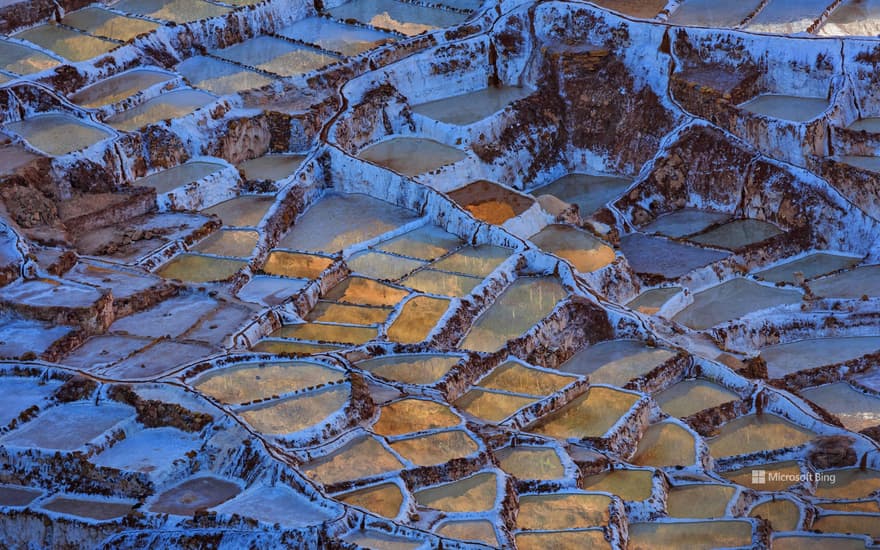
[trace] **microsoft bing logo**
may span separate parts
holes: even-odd
[[[752,484],[757,485],[761,485],[766,484],[767,480],[766,471],[764,470],[752,470]]]

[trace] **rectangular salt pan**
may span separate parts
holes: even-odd
[[[41,114],[20,121],[7,123],[4,128],[19,135],[35,148],[50,155],[59,156],[87,148],[102,140],[113,136],[111,132],[99,126],[85,122],[81,119],[65,114]]]
[[[150,17],[156,19],[170,21],[176,23],[184,23],[223,15],[229,12],[228,8],[200,0],[123,0],[111,6],[113,8],[128,13]]]
[[[295,76],[316,70],[339,60],[337,57],[309,48],[297,45],[277,38],[266,36],[260,36],[235,45],[211,52],[219,57],[236,62],[248,67],[253,67],[286,77]]]
[[[197,90],[178,90],[151,99],[126,111],[120,112],[104,121],[118,130],[127,131],[133,131],[139,128],[165,120],[183,117],[212,102],[217,98],[213,95]]]
[[[326,50],[340,53],[347,56],[353,56],[386,43],[392,42],[396,39],[393,35],[372,29],[347,25],[321,17],[311,17],[299,21],[278,31],[278,34],[287,37],[316,45]]]
[[[219,95],[225,95],[262,87],[272,83],[274,79],[251,70],[243,68],[227,62],[204,56],[194,56],[177,65],[176,70],[184,76],[194,86]]]
[[[395,0],[354,0],[327,11],[332,17],[342,20],[352,19],[378,28],[396,31],[411,36],[440,28],[453,26],[463,23],[468,16],[458,13],[419,6]]]
[[[116,43],[52,24],[46,24],[16,34],[15,37],[26,40],[43,47],[65,58],[75,62],[88,60],[108,52],[117,46]]]

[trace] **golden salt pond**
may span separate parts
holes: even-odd
[[[578,548],[601,549],[610,549],[611,545],[605,538],[604,532],[600,529],[587,529],[583,530],[524,532],[520,532],[515,535],[516,546],[520,550],[574,549]]]
[[[398,515],[403,501],[403,495],[399,486],[394,483],[384,483],[379,485],[373,486],[336,496],[337,499],[354,506],[368,510],[373,513],[392,519]]]
[[[452,366],[460,361],[460,356],[446,355],[422,354],[424,355],[393,355],[377,357],[356,363],[356,366],[383,378],[414,384],[430,384],[436,382],[446,374]]]
[[[433,329],[450,306],[449,300],[423,296],[417,296],[412,298],[405,303],[401,312],[388,329],[387,336],[389,340],[400,343],[415,343],[423,341]]]
[[[720,473],[720,475],[733,483],[747,487],[755,490],[766,491],[781,491],[786,489],[797,482],[792,479],[797,479],[801,474],[801,470],[797,462],[786,462],[764,464]],[[753,470],[764,470],[767,474],[764,483],[755,483],[753,480]]]
[[[376,433],[387,436],[399,435],[432,429],[452,427],[458,425],[461,421],[447,406],[431,401],[421,399],[407,398],[382,407],[379,418],[373,428]]]
[[[369,251],[363,251],[352,256],[346,262],[351,271],[375,279],[395,281],[427,264],[420,261],[385,253]]]
[[[626,304],[626,306],[641,313],[652,315],[657,314],[664,304],[674,296],[681,292],[682,287],[666,287],[662,288],[653,289],[643,292],[633,300]]]
[[[649,347],[643,341],[623,339],[600,342],[595,345],[584,347],[558,368],[563,372],[589,376],[590,383],[623,386],[632,379],[645,375],[675,355],[672,351],[662,348]]]
[[[385,167],[410,177],[414,177],[424,173],[433,171],[443,166],[461,161],[466,158],[465,152],[430,139],[416,138],[393,138],[369,146],[358,153],[359,158]]]
[[[366,437],[353,440],[331,454],[306,464],[303,468],[303,473],[311,479],[325,485],[374,476],[401,469],[403,464],[373,437]]]
[[[205,282],[220,281],[228,279],[240,271],[246,265],[246,261],[184,253],[179,255],[158,270],[157,274],[168,279],[177,279],[190,282]]]
[[[488,245],[482,245],[476,247],[466,246],[434,263],[432,267],[438,270],[479,277],[486,277],[497,267],[513,253],[511,249]]]
[[[482,542],[494,547],[498,545],[497,537],[492,523],[485,520],[466,520],[462,521],[446,521],[436,528],[436,534],[446,537],[464,540]]]
[[[580,485],[583,490],[595,492],[608,492],[618,496],[622,499],[628,501],[643,501],[651,496],[653,489],[653,471],[637,469],[614,469],[590,476],[584,477]]]
[[[864,539],[855,537],[834,536],[812,535],[814,536],[798,535],[785,535],[772,538],[773,550],[802,550],[806,548],[821,548],[824,550],[864,550],[866,547]]]
[[[461,240],[457,237],[436,226],[428,224],[383,242],[375,248],[382,251],[412,258],[428,261],[436,259],[461,246]]]
[[[654,396],[655,401],[659,404],[662,410],[669,415],[682,418],[711,407],[715,407],[727,402],[738,400],[739,396],[723,387],[705,380],[693,379],[680,381]]]
[[[349,277],[337,285],[325,295],[325,299],[342,303],[356,304],[372,306],[384,306],[393,307],[403,300],[410,292],[396,288],[389,285],[361,277]]]
[[[334,345],[276,340],[261,340],[251,348],[253,351],[276,354],[308,355],[332,351],[340,349],[342,347]]]
[[[643,466],[664,467],[693,465],[696,461],[696,452],[694,436],[679,425],[672,422],[661,422],[649,426],[640,440],[635,455],[631,458],[631,463]]]
[[[432,269],[423,269],[412,274],[401,280],[400,284],[425,293],[453,297],[462,297],[471,293],[475,287],[483,281],[479,278],[437,271]]]
[[[173,78],[171,74],[152,69],[134,69],[100,81],[81,90],[70,97],[72,102],[87,108],[94,108],[112,104],[127,98],[144,89],[159,83],[168,81]]]
[[[821,515],[813,522],[812,529],[822,532],[829,533],[847,533],[862,534],[869,535],[872,539],[880,538],[880,515],[854,513],[849,514],[825,514]]]
[[[503,391],[526,395],[541,396],[552,394],[577,380],[576,377],[560,375],[529,367],[514,360],[509,360],[493,370],[479,382],[478,387]]]
[[[350,389],[347,385],[343,385],[275,401],[248,409],[240,412],[241,416],[252,426],[257,430],[266,434],[285,434],[294,433],[325,421],[331,414],[341,409],[346,403],[350,394]]]
[[[378,329],[373,327],[339,325],[318,323],[301,323],[303,324],[285,325],[269,335],[274,338],[288,338],[324,342],[359,345],[374,339],[378,337]]]
[[[537,398],[528,396],[514,395],[475,388],[469,391],[453,403],[457,408],[466,413],[489,422],[500,422],[514,414],[518,410],[535,402]]]
[[[517,528],[525,530],[552,530],[595,527],[607,524],[609,520],[609,506],[611,502],[611,497],[601,494],[564,493],[558,494],[524,495],[519,498],[519,513],[517,517]]]
[[[255,231],[245,230],[222,230],[211,234],[192,248],[195,252],[230,257],[248,258],[252,255],[260,234]]]
[[[583,230],[570,226],[554,224],[548,226],[530,238],[533,243],[544,250],[571,262],[575,269],[583,273],[590,273],[608,265],[615,260],[615,253],[613,249],[595,237]]]
[[[732,497],[736,490],[734,486],[717,484],[691,484],[671,487],[667,496],[667,512],[670,517],[685,518],[707,518],[722,517],[726,515],[726,511]]]
[[[730,520],[732,521],[708,521],[665,523],[630,523],[628,550],[706,550],[718,548],[752,547],[752,526],[750,522]]]
[[[599,386],[594,386],[585,394],[573,400],[555,412],[542,418],[539,422],[527,430],[532,432],[553,437],[565,439],[570,438],[602,437],[620,418],[626,414],[639,399],[639,395]]]
[[[319,364],[302,361],[262,363],[235,366],[207,373],[193,382],[194,388],[211,396],[221,402],[232,404],[248,402],[342,380],[343,373]]]
[[[384,323],[392,311],[390,308],[361,306],[322,301],[319,301],[306,317],[307,322],[336,323],[358,325],[372,325]]]
[[[313,279],[316,278],[333,263],[332,259],[327,257],[307,254],[275,250],[270,253],[262,270],[269,274],[295,278]]]
[[[754,507],[749,514],[750,517],[760,517],[770,522],[771,528],[775,531],[792,531],[797,530],[800,521],[801,513],[798,507],[793,501],[786,499],[780,499],[763,502]]]
[[[509,219],[525,212],[535,202],[530,198],[513,191],[496,183],[484,180],[479,180],[448,193],[449,198],[467,210],[476,218],[491,224],[500,225]]]
[[[518,446],[516,447],[506,447],[496,452],[500,467],[508,473],[522,480],[549,480],[562,478],[565,474],[564,469],[558,454],[553,448],[541,447]]]
[[[476,452],[479,448],[478,444],[465,432],[461,430],[453,430],[420,436],[413,438],[397,440],[389,444],[393,450],[405,459],[419,466],[431,466],[445,463],[453,459],[467,456]]]
[[[766,414],[760,415],[752,414],[734,419],[721,426],[716,436],[707,440],[712,455],[717,458],[769,450],[787,447],[796,447],[810,441],[816,434],[772,414]]]
[[[417,502],[421,506],[447,512],[480,512],[490,510],[494,507],[497,493],[496,484],[496,475],[492,473],[481,473],[470,477],[415,492],[414,496]]]
[[[856,499],[865,497],[880,489],[880,471],[868,469],[863,471],[854,468],[823,471],[815,492],[816,498],[835,499]],[[824,477],[826,474],[833,477],[833,484],[830,477]]]

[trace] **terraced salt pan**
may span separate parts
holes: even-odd
[[[476,247],[466,246],[447,256],[435,262],[433,267],[439,270],[479,277],[486,277],[491,273],[513,253],[510,249],[489,245],[481,245]]]
[[[325,389],[275,401],[248,409],[240,412],[241,416],[252,426],[257,430],[266,434],[288,434],[300,431],[325,421],[330,415],[339,410],[345,405],[350,395],[350,389],[347,385],[335,386]]]
[[[263,339],[255,344],[251,349],[256,352],[276,354],[288,354],[297,356],[304,355],[311,355],[319,353],[325,353],[342,349],[342,346],[331,344],[320,344],[283,340]]]
[[[426,339],[429,334],[438,323],[450,306],[450,300],[423,296],[415,296],[406,302],[398,315],[388,329],[387,336],[390,341],[401,343],[418,343]]]
[[[421,260],[430,261],[440,257],[459,247],[462,243],[459,238],[434,225],[428,224],[383,242],[376,247],[378,250]],[[446,271],[458,271],[452,269]]]
[[[727,221],[730,216],[725,213],[694,209],[683,209],[661,215],[640,230],[646,233],[656,233],[670,237],[679,238],[698,233],[713,225]]]
[[[356,530],[342,538],[345,542],[356,545],[359,548],[380,548],[390,550],[415,550],[423,545],[422,541],[415,541],[411,539],[388,535],[380,532]]]
[[[216,96],[200,90],[184,89],[166,93],[148,100],[130,109],[120,112],[105,120],[106,123],[120,131],[132,131],[165,120],[183,117],[201,108],[215,100]]]
[[[593,492],[607,492],[618,496],[625,501],[643,501],[650,497],[653,491],[653,470],[621,469],[616,469],[585,477],[580,484],[582,489]]]
[[[612,248],[585,231],[571,226],[556,224],[551,224],[529,238],[533,243],[545,251],[570,261],[575,268],[582,273],[589,273],[600,269],[615,261],[615,253]]]
[[[689,238],[689,240],[708,246],[735,250],[764,241],[783,233],[779,228],[772,224],[764,221],[752,219],[737,219],[703,233]]]
[[[239,494],[241,490],[237,484],[227,480],[211,476],[202,476],[187,480],[159,495],[149,506],[149,510],[153,512],[187,516],[192,516],[197,510],[215,507],[229,500]]]
[[[336,323],[358,325],[373,325],[385,323],[392,310],[386,308],[361,306],[345,304],[337,304],[333,302],[319,301],[306,318],[309,322]]]
[[[575,381],[576,377],[560,375],[529,367],[517,361],[510,360],[494,369],[486,376],[481,379],[478,386],[482,388],[535,396],[542,396],[554,393]]]
[[[803,396],[835,415],[847,429],[854,431],[860,431],[867,428],[880,425],[880,399],[856,390],[844,381],[803,390],[801,392]]]
[[[760,517],[770,522],[771,528],[775,531],[792,531],[797,530],[800,522],[801,514],[800,510],[796,504],[790,500],[783,499],[764,502],[758,505],[753,508],[749,515],[751,517]]]
[[[52,156],[59,156],[87,148],[103,140],[113,136],[112,132],[97,125],[86,123],[81,119],[65,114],[38,114],[20,121],[9,122],[4,125],[5,129],[22,137],[31,145],[37,149]]]
[[[212,510],[225,514],[236,514],[243,517],[253,518],[271,525],[279,524],[285,527],[299,528],[331,521],[336,515],[332,509],[316,506],[315,502],[309,497],[283,485],[269,486],[262,485],[254,487],[243,492],[234,498],[212,508]]]
[[[537,401],[536,397],[532,396],[516,395],[494,391],[488,391],[474,387],[453,403],[458,409],[470,415],[488,422],[497,423],[509,417],[519,410]]]
[[[392,519],[398,515],[404,498],[399,486],[394,483],[384,483],[379,485],[369,487],[348,493],[336,496],[336,498],[348,504],[362,508],[387,518]]]
[[[390,139],[373,144],[360,151],[357,155],[358,158],[380,165],[410,177],[414,177],[437,169],[443,166],[456,163],[466,158],[465,153],[460,150],[430,139],[405,137]],[[391,2],[396,2],[396,0],[385,0]]]
[[[880,336],[867,336],[865,337],[838,337],[809,339],[766,347],[762,349],[760,355],[766,362],[770,378],[779,378],[798,371],[847,361],[880,350]]]
[[[447,521],[441,524],[436,530],[437,534],[445,537],[469,541],[481,542],[494,547],[498,546],[498,542],[496,533],[492,523],[484,520],[466,520],[462,521]]]
[[[95,303],[103,294],[94,287],[51,279],[36,279],[24,280],[20,279],[10,284],[0,288],[0,300],[7,302],[16,303],[37,307],[52,307],[62,303],[71,308],[79,308],[88,307]]]
[[[415,219],[415,215],[410,211],[365,195],[355,194],[351,195],[328,195],[312,206],[297,219],[293,227],[277,245],[280,247],[296,250],[331,253],[346,249],[358,243],[375,238]],[[328,224],[327,219],[334,219],[334,224]]]
[[[675,355],[672,351],[661,348],[652,348],[637,340],[624,339],[602,342],[582,349],[560,366],[560,371],[589,377],[591,383],[623,386],[631,379],[643,376]]]
[[[831,514],[821,515],[813,523],[812,528],[820,532],[841,533],[851,533],[864,534],[868,535],[872,538],[880,537],[880,516],[867,514]]]
[[[275,250],[270,253],[262,269],[268,274],[291,278],[310,279],[317,278],[321,273],[333,264],[332,258],[309,254],[298,253],[279,250]]]
[[[437,9],[424,7],[394,0],[353,0],[327,11],[334,19],[344,20],[353,19],[362,23],[374,26],[378,28],[396,31],[409,36],[413,36],[423,32],[457,25],[464,22],[469,16],[463,14]]]
[[[627,307],[644,314],[653,315],[657,314],[664,304],[674,296],[681,292],[682,287],[666,287],[648,290],[643,292],[633,300],[626,304]]]
[[[142,19],[122,16],[105,9],[97,7],[87,7],[68,14],[61,19],[61,23],[84,31],[96,36],[125,42],[141,34],[150,32],[158,28],[158,24]]]
[[[285,178],[292,174],[298,169],[305,157],[304,155],[292,154],[269,154],[242,162],[237,166],[243,172],[246,179],[253,180],[262,180],[277,181]]]
[[[80,448],[123,421],[133,416],[135,412],[130,407],[107,403],[97,406],[92,402],[75,402],[56,406],[42,412],[36,417],[0,438],[0,443],[11,446],[38,448],[49,450],[70,451]]]
[[[150,474],[155,472],[162,473],[168,472],[172,467],[175,461],[186,460],[186,454],[199,448],[202,444],[197,434],[187,433],[170,427],[162,427],[137,431],[92,458],[91,462],[97,466]]]
[[[231,9],[200,0],[122,0],[110,6],[114,9],[128,13],[181,24],[202,19],[220,16],[228,13]]]
[[[63,383],[57,380],[50,380],[42,382],[37,378],[30,378],[7,376],[2,376],[0,382],[5,394],[0,406],[0,427],[8,426],[11,421],[18,417],[20,413],[35,405],[44,406],[55,390]]]
[[[684,548],[696,550],[706,550],[721,548],[752,547],[752,525],[748,521],[723,521],[680,522],[672,523],[630,523],[629,528],[629,548],[633,550],[678,550]]]
[[[809,285],[814,294],[821,297],[859,299],[864,296],[873,297],[880,296],[880,266],[876,265],[859,267],[855,269],[812,281]]]
[[[725,516],[727,508],[736,489],[734,486],[728,485],[703,483],[677,486],[670,489],[667,495],[667,512],[670,517],[685,518],[715,518]]]
[[[867,547],[863,538],[839,536],[831,535],[827,536],[817,535],[808,536],[804,535],[778,535],[773,537],[772,542],[774,550],[800,550],[811,547],[820,547],[826,550],[863,550]]]
[[[254,249],[259,238],[259,232],[248,230],[221,230],[210,235],[193,247],[192,250],[199,253],[229,257],[246,258],[252,256]]]
[[[60,26],[52,24],[45,24],[14,34],[16,38],[29,41],[55,53],[64,58],[75,62],[88,60],[108,52],[118,45],[114,42],[98,38]]]
[[[492,473],[481,473],[476,475],[445,484],[415,492],[414,496],[418,504],[424,507],[452,513],[457,512],[479,512],[491,510],[494,506],[496,498],[496,475]]]
[[[343,24],[323,17],[307,17],[275,32],[280,35],[316,45],[326,50],[339,53],[346,56],[353,56],[382,45],[396,41],[395,36],[378,30]]]
[[[220,203],[200,212],[206,215],[218,215],[225,226],[238,227],[256,227],[264,217],[268,210],[274,202],[274,197],[255,195],[244,195]]]
[[[720,473],[721,476],[738,485],[761,491],[783,491],[795,484],[801,473],[799,465],[795,462],[788,461],[777,463],[767,463],[757,466],[738,469]],[[766,478],[757,484],[752,472],[759,469],[767,472]]]
[[[508,473],[522,480],[550,480],[562,478],[565,474],[565,470],[557,452],[553,448],[545,447],[538,447],[519,446],[515,447],[506,447],[495,453],[501,468]]]
[[[550,531],[518,532],[514,537],[518,550],[543,550],[549,548],[573,548],[612,549],[611,545],[606,539],[602,529],[584,529],[584,530]]]
[[[832,499],[857,499],[865,497],[880,489],[880,471],[869,469],[863,470],[856,468],[840,469],[823,471],[814,493],[817,498]]]
[[[262,87],[270,84],[275,80],[257,72],[214,58],[205,56],[192,56],[176,66],[175,70],[185,77],[191,85],[219,95],[225,95]]]
[[[56,495],[51,500],[40,503],[41,508],[54,512],[102,521],[122,517],[133,511],[134,502],[98,500],[81,497]]]
[[[566,296],[566,291],[555,278],[548,277],[538,278],[520,277],[512,283],[474,323],[470,331],[461,342],[460,348],[488,352],[495,351],[509,340],[522,334],[543,318],[550,314],[558,302]]]
[[[531,207],[534,202],[530,197],[518,193],[496,183],[484,180],[478,180],[448,193],[449,198],[471,213],[476,218],[491,224],[500,225],[512,218],[522,214]]]
[[[21,44],[14,43],[4,40],[0,40],[0,68],[13,73],[26,75],[44,71],[62,63],[60,61],[40,51]]]
[[[548,184],[530,191],[533,196],[551,195],[563,201],[577,206],[581,217],[586,218],[605,205],[611,202],[622,194],[631,183],[630,179],[614,176],[573,173],[562,177]]]
[[[471,293],[475,287],[481,283],[483,279],[438,271],[431,269],[422,269],[402,279],[400,284],[421,292],[442,296],[457,297],[462,297]]]
[[[880,131],[880,117],[867,117],[863,118],[860,118],[847,127],[852,130],[859,131],[876,132]]]
[[[851,166],[876,173],[880,171],[880,158],[873,156],[865,156],[845,155],[837,158],[838,161]]]
[[[656,17],[661,10],[665,8],[668,2],[665,0],[596,0],[594,3],[599,6],[616,12],[635,17],[647,19],[652,19]]]
[[[778,34],[792,34],[806,32],[811,25],[822,17],[824,11],[830,6],[826,0],[770,0],[750,22],[745,28],[749,31]]]
[[[673,11],[668,21],[675,25],[690,25],[703,27],[728,28],[736,27],[760,6],[761,2],[757,0],[750,0],[740,3],[719,5],[711,0],[684,0],[678,8]]]
[[[392,355],[377,357],[356,363],[356,366],[383,378],[413,384],[431,384],[443,377],[461,358],[453,355],[425,354]]]
[[[371,477],[401,469],[404,465],[392,453],[387,450],[374,437],[366,437],[355,439],[326,456],[306,464],[303,468],[303,473],[308,477],[320,483],[327,485],[344,481]]]
[[[693,435],[676,423],[666,421],[649,426],[639,441],[637,450],[631,460],[633,464],[644,466],[662,467],[683,466],[694,464],[696,460],[695,440]]]
[[[876,36],[880,27],[880,3],[875,0],[845,0],[831,14],[816,33],[822,36]]]
[[[543,435],[563,439],[594,437],[603,437],[621,417],[628,413],[639,397],[634,394],[600,386],[593,386],[587,393],[573,400],[555,412],[544,417],[527,430]]]
[[[380,413],[379,418],[372,428],[375,433],[386,436],[395,436],[435,429],[454,427],[460,423],[461,419],[449,409],[446,405],[423,399],[407,398],[382,407]]]
[[[762,94],[740,105],[741,109],[757,114],[773,118],[795,122],[807,122],[820,116],[829,108],[828,99],[815,97],[802,97],[779,94]]]
[[[378,329],[373,327],[352,326],[318,323],[303,323],[305,324],[286,325],[269,335],[275,338],[285,338],[342,344],[361,345],[378,337]]]
[[[160,83],[168,81],[174,77],[168,73],[150,69],[134,69],[99,81],[73,94],[69,99],[74,103],[87,108],[95,108],[116,103],[133,95],[149,87]]]
[[[743,278],[736,278],[695,294],[693,303],[686,307],[673,317],[673,320],[695,330],[705,330],[723,322],[737,319],[758,310],[801,302],[801,293],[794,291],[765,286]]]
[[[202,282],[222,281],[230,278],[245,266],[246,262],[239,260],[207,256],[196,254],[181,254],[161,267],[156,273],[167,279],[178,279],[184,281],[197,283]]]
[[[409,294],[406,290],[401,289],[369,279],[358,277],[349,277],[326,294],[325,299],[345,303],[374,306],[395,306]]]
[[[42,495],[42,491],[26,487],[11,485],[0,485],[0,506],[17,507],[27,506],[38,497]]]
[[[282,361],[279,362],[248,364],[220,369],[201,376],[193,382],[193,386],[200,392],[207,394],[221,402],[231,404],[252,402],[274,396],[298,391],[308,388],[338,382],[344,379],[341,372],[316,363],[301,361]]]
[[[475,440],[463,430],[450,430],[407,439],[399,439],[390,443],[393,450],[405,459],[419,466],[432,466],[446,463],[451,460],[468,456],[479,450],[479,446]]]
[[[523,530],[553,530],[595,527],[605,525],[609,520],[609,508],[611,501],[610,496],[599,494],[567,493],[555,494],[527,495],[520,496],[520,507],[517,519],[517,528]]]
[[[290,42],[269,36],[259,36],[246,41],[223,49],[212,51],[211,53],[224,59],[238,63],[247,67],[253,67],[285,77],[289,77],[304,74],[321,68],[329,64],[339,61],[338,57],[310,48],[294,44]]]
[[[383,280],[395,281],[416,270],[426,265],[424,262],[394,255],[370,251],[365,251],[353,255],[346,263],[353,272],[372,278]]]
[[[686,417],[706,409],[719,406],[725,403],[739,399],[738,395],[721,386],[705,380],[697,379],[689,379],[674,384],[654,396],[655,400],[664,412],[672,416],[681,418]]]
[[[755,278],[773,283],[785,282],[791,284],[796,284],[798,280],[796,273],[800,273],[803,279],[807,280],[836,271],[853,267],[860,262],[860,258],[819,252],[754,273]]]
[[[512,102],[532,94],[533,90],[523,87],[516,87],[503,86],[499,87],[490,87],[477,91],[433,101],[417,104],[412,107],[413,111],[425,117],[451,124],[463,126],[472,124],[486,118],[500,111]]]
[[[705,249],[673,241],[660,237],[651,237],[638,233],[621,237],[620,244],[621,250],[627,259],[631,267],[638,273],[656,274],[671,279],[680,277],[696,269],[724,259],[730,254],[725,252]]]
[[[712,455],[718,458],[728,456],[738,455],[789,447],[796,447],[810,441],[816,434],[808,430],[795,425],[777,416],[769,414],[758,415],[752,414],[734,419],[721,426],[716,436],[707,440]]]

